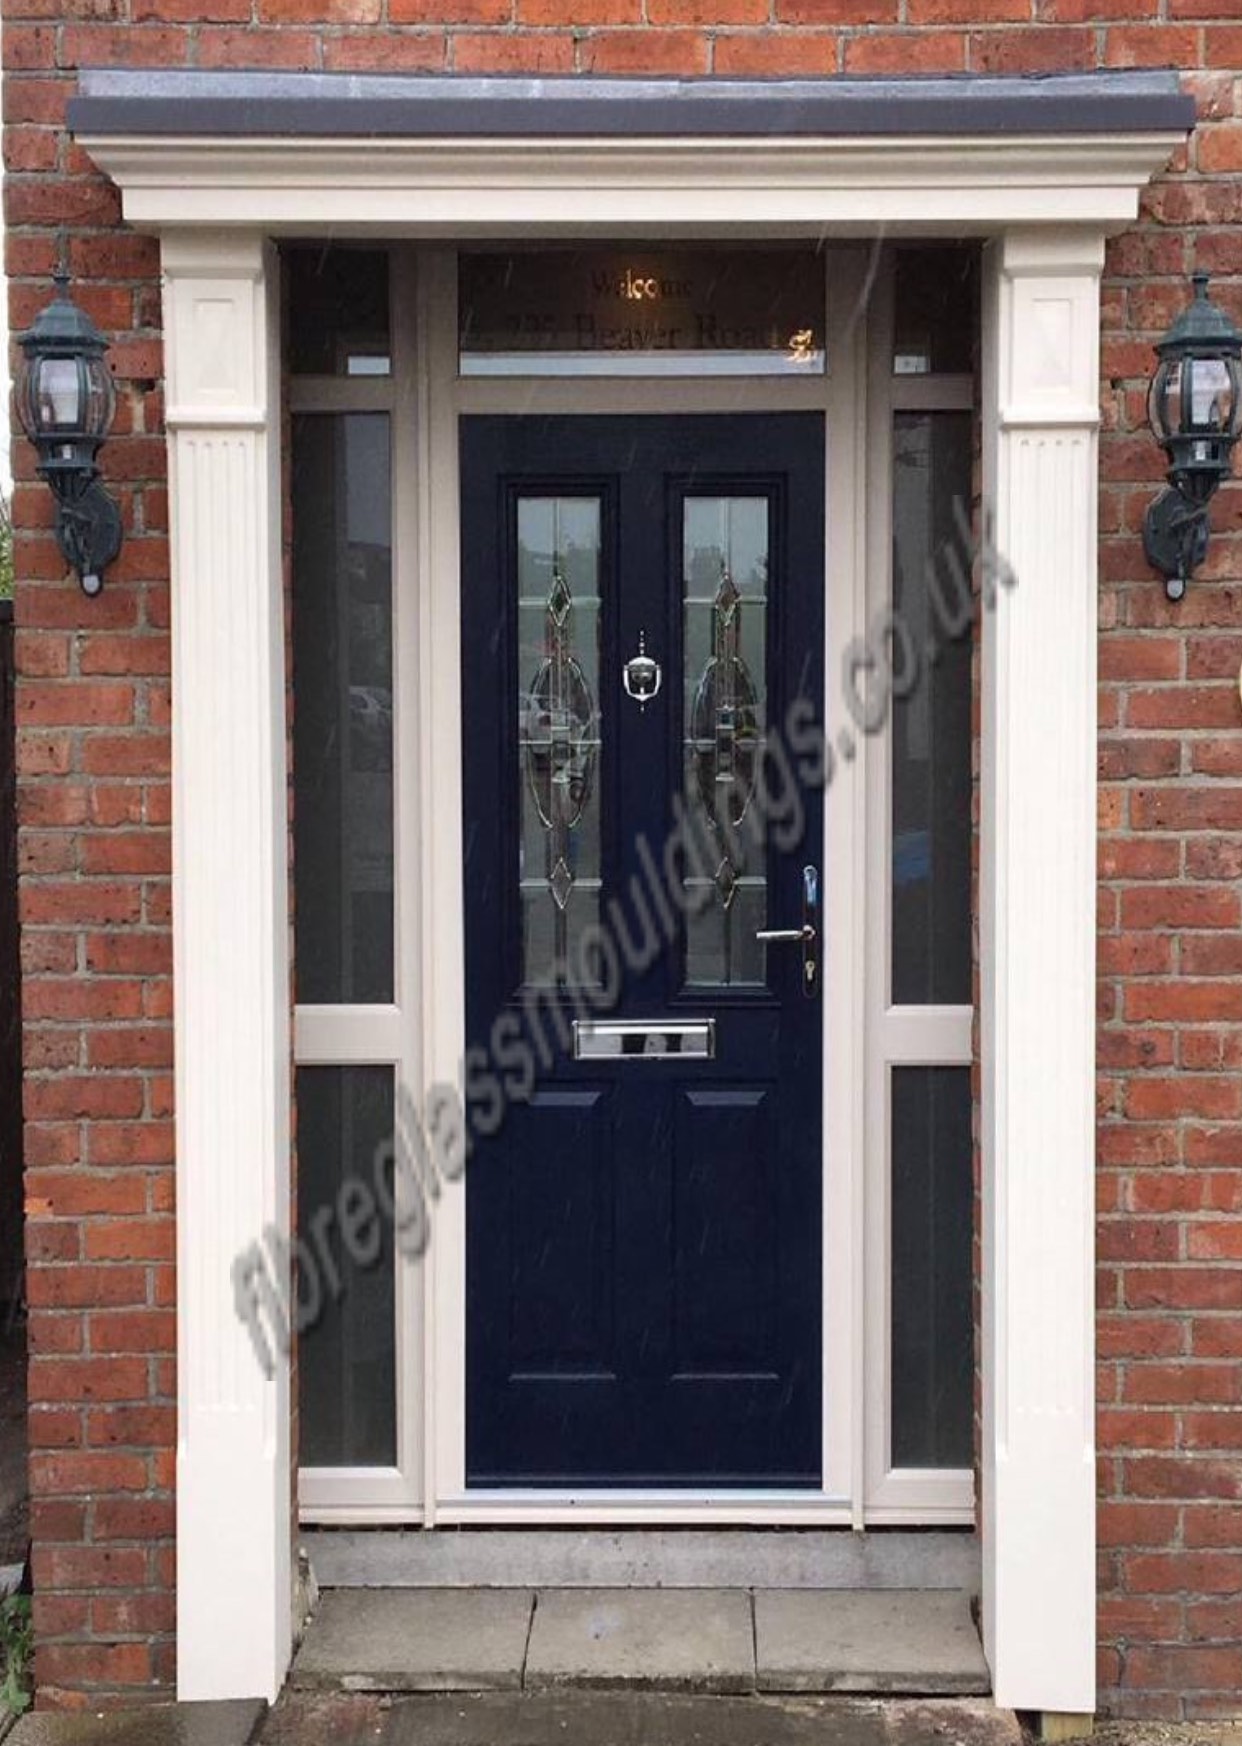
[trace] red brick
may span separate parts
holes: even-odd
[[[146,1301],[146,1272],[142,1267],[117,1265],[91,1267],[80,1266],[32,1269],[27,1278],[27,1295],[31,1305],[57,1308],[111,1306],[142,1307]]]
[[[88,1442],[95,1447],[172,1447],[176,1433],[176,1411],[172,1406],[147,1405],[97,1408],[87,1413]]]
[[[1104,60],[1107,65],[1121,67],[1188,67],[1198,61],[1198,33],[1192,28],[1146,23],[1132,26],[1112,26],[1106,31]]]
[[[1126,720],[1130,728],[1236,728],[1239,724],[1239,707],[1236,677],[1232,683],[1214,686],[1179,684],[1148,690],[1133,690],[1127,695]]]
[[[146,1590],[128,1594],[93,1595],[90,1602],[90,1620],[92,1632],[107,1638],[122,1636],[151,1636],[172,1631],[175,1621],[175,1601],[172,1594],[158,1590]]]
[[[1197,161],[1200,171],[1207,175],[1242,172],[1242,124],[1230,122],[1209,124],[1196,137]]]
[[[96,1450],[89,1451],[33,1453],[29,1465],[32,1496],[84,1495],[89,1498],[101,1493],[124,1492],[141,1492],[146,1489],[148,1476],[145,1458],[135,1454]]]
[[[1133,1646],[1127,1651],[1126,1678],[1138,1686],[1169,1687],[1178,1691],[1197,1687],[1201,1688],[1236,1689],[1242,1682],[1242,1644],[1229,1647],[1204,1647],[1192,1645],[1163,1645],[1154,1647]]]
[[[971,32],[969,43],[970,67],[975,72],[1016,74],[1073,70],[1091,66],[1095,60],[1093,31],[1063,27],[1048,27],[1037,31],[1017,31],[1001,29]]]
[[[1237,893],[1210,886],[1197,887],[1183,884],[1175,887],[1157,889],[1145,887],[1122,891],[1121,897],[1121,923],[1125,929],[1235,929],[1242,921],[1242,904]]]
[[[587,38],[582,45],[581,58],[584,71],[602,74],[701,74],[707,71],[708,39],[700,33],[686,30],[644,31],[604,31]]]
[[[1189,1592],[1206,1594],[1236,1591],[1242,1584],[1242,1554],[1201,1552],[1192,1553],[1139,1553],[1124,1560],[1127,1589],[1133,1593]]]
[[[1069,24],[1114,19],[1132,20],[1145,17],[1155,18],[1160,0],[1035,0],[1036,18],[1042,22]]]
[[[116,1401],[132,1400],[145,1395],[147,1387],[147,1370],[145,1361],[140,1358],[75,1359],[59,1356],[31,1359],[28,1377],[28,1390],[31,1401],[74,1403],[105,1400]]]
[[[380,35],[374,32],[359,31],[326,38],[323,44],[324,70],[405,72],[440,71],[444,66],[448,51],[448,39],[443,31],[391,33]]]
[[[141,1178],[133,1174],[109,1175],[94,1171],[62,1171],[28,1170],[25,1177],[26,1217],[68,1217],[105,1214],[116,1216],[141,1213],[146,1209],[146,1184]]]
[[[897,0],[774,0],[775,16],[779,22],[803,26],[830,25],[840,27],[895,25],[899,17]]]
[[[171,1538],[175,1530],[175,1508],[172,1498],[102,1498],[95,1504],[92,1514],[92,1529],[97,1541],[147,1541],[160,1538]]]
[[[1103,1501],[1098,1505],[1097,1522],[1097,1535],[1100,1545],[1126,1547],[1160,1547],[1172,1543],[1176,1535],[1180,1513],[1178,1506],[1164,1504]]]
[[[64,1684],[89,1690],[95,1686],[120,1685],[124,1686],[143,1685],[151,1679],[151,1651],[147,1642],[133,1641],[118,1643],[45,1643],[37,1646],[35,1671],[41,1694],[47,1685]]]
[[[925,34],[908,31],[870,31],[846,38],[843,51],[844,70],[848,73],[862,75],[959,72],[966,68],[967,42],[964,33],[948,30],[936,30]]]
[[[151,1220],[128,1219],[122,1222],[109,1220],[88,1227],[85,1236],[85,1255],[87,1260],[142,1260],[171,1259],[175,1253],[175,1231],[173,1221],[166,1218]]]
[[[545,29],[533,34],[483,33],[454,32],[450,40],[454,71],[465,73],[501,72],[534,74],[543,73],[551,74],[572,72],[575,62],[575,39],[567,30],[563,35]]]
[[[811,73],[836,71],[838,39],[833,33],[802,30],[794,31],[720,34],[715,40],[714,71],[719,75],[764,77],[775,76],[806,76]]]
[[[175,1349],[176,1331],[175,1316],[169,1311],[102,1311],[92,1314],[89,1319],[91,1349],[100,1352],[170,1352]]]
[[[1236,1365],[1135,1363],[1126,1368],[1123,1380],[1123,1396],[1126,1401],[1137,1404],[1186,1404],[1205,1403],[1232,1404],[1242,1398],[1242,1373]]]
[[[1198,1023],[1242,1023],[1242,986],[1218,979],[1204,982],[1171,981],[1145,982],[1126,989],[1124,1000],[1125,1018],[1135,1022],[1152,1021]]]

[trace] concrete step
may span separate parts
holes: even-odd
[[[300,1689],[401,1692],[616,1688],[721,1694],[768,1692],[828,1693],[981,1694],[990,1690],[987,1671],[966,1591],[846,1591],[703,1589],[405,1589],[332,1590],[324,1594],[294,1663],[292,1685]]]
[[[575,1587],[851,1589],[978,1589],[980,1574],[979,1538],[970,1530],[927,1531],[782,1528],[623,1528],[617,1529],[468,1527],[435,1529],[305,1529],[301,1538],[321,1587],[509,1587],[542,1589]]]

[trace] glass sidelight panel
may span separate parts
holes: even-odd
[[[387,414],[295,415],[292,428],[294,744],[297,1000],[302,1004],[381,1003],[394,999],[392,618],[389,423]]]
[[[753,801],[765,744],[770,508],[767,497],[687,496],[683,505],[684,744],[686,797],[693,844],[687,858],[686,984],[695,987],[761,986],[765,979],[764,949],[754,936],[767,923],[766,828]]]
[[[893,1067],[891,1078],[892,1235],[891,1250],[892,1351],[891,1460],[894,1467],[964,1468],[971,1465],[974,1362],[972,1292],[973,1197],[970,1069],[966,1067],[910,1067]]]
[[[892,1000],[899,1004],[969,1004],[971,1000],[971,607],[964,528],[969,529],[972,467],[972,420],[969,411],[898,412],[894,419],[893,546],[893,603],[914,649],[936,649],[910,694],[894,702],[892,717]],[[962,618],[958,634],[950,634],[953,614]]]
[[[354,1177],[372,1185],[377,1168],[391,1173],[391,1144],[394,1132],[394,1074],[389,1067],[301,1067],[296,1074],[298,1199],[298,1232],[304,1250],[299,1262],[301,1303],[310,1323],[300,1336],[298,1360],[301,1462],[307,1466],[388,1466],[396,1463],[395,1336],[393,1226],[380,1212],[371,1223],[352,1228],[349,1248],[342,1242],[341,1190]]]
[[[516,518],[519,631],[520,886],[522,903],[522,976],[527,985],[566,985],[591,981],[577,951],[584,929],[598,922],[601,884],[600,767],[600,602],[601,506],[597,496],[522,496],[517,499]]]

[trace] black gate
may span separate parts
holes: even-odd
[[[22,1133],[20,981],[17,873],[13,606],[11,600],[0,600],[0,1313],[7,1317],[22,1289]]]

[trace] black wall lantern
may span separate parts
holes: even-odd
[[[119,509],[100,482],[95,455],[109,432],[115,408],[115,389],[105,357],[106,343],[90,319],[69,297],[67,273],[55,274],[56,294],[20,341],[26,358],[16,385],[17,410],[25,433],[39,454],[38,475],[48,483],[57,501],[56,536],[62,554],[77,573],[85,594],[93,597],[102,590],[104,569],[116,559],[123,539]]]
[[[1219,483],[1230,475],[1232,451],[1242,425],[1242,334],[1207,294],[1208,274],[1193,276],[1195,296],[1155,348],[1160,361],[1151,384],[1148,408],[1151,427],[1169,460],[1168,486],[1148,507],[1144,527],[1144,547],[1149,564],[1166,577],[1167,597],[1181,600],[1190,577],[1206,556],[1209,532],[1207,507]]]

